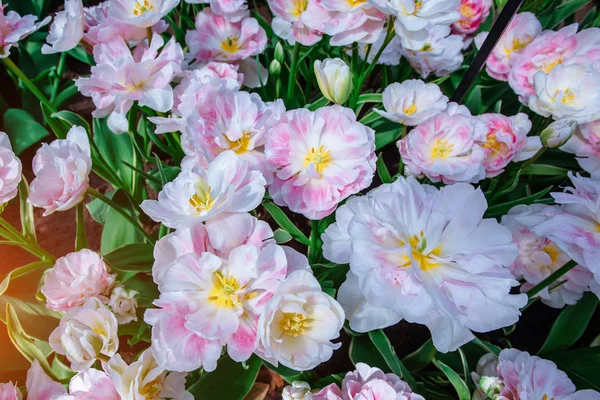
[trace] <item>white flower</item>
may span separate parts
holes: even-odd
[[[276,365],[280,363],[292,369],[301,371],[313,369],[322,362],[326,361],[331,357],[334,350],[340,347],[341,343],[333,344],[330,340],[337,338],[344,322],[344,311],[334,299],[322,292],[320,285],[316,278],[308,271],[300,270],[291,273],[275,292],[272,298],[267,304],[258,323],[258,332],[263,348],[263,353],[261,357]]]
[[[547,117],[551,115],[556,119],[567,118],[572,119],[579,123],[585,123],[600,119],[600,72],[588,64],[574,64],[572,65],[558,65],[547,74],[543,71],[537,72],[534,77],[534,86],[536,94],[529,99],[529,107],[538,114]]]
[[[370,3],[385,13],[396,16],[396,20],[401,28],[398,32],[411,31],[419,31],[433,25],[449,25],[459,20],[461,15],[458,11],[460,2],[457,0],[370,0]]]
[[[175,7],[179,4],[180,0],[110,0],[110,16],[116,20],[127,24],[142,27],[151,27],[157,23],[171,11]]]
[[[349,67],[344,61],[339,58],[330,59],[329,58],[322,61],[316,60],[314,64],[314,71],[318,85],[324,97],[333,102],[341,105],[347,101],[352,91],[352,74]]]
[[[52,24],[48,35],[46,39],[48,43],[43,45],[41,51],[44,54],[50,54],[69,51],[77,46],[84,36],[84,28],[85,24],[84,11],[82,0],[66,0],[64,6],[64,10],[57,13]]]
[[[20,160],[13,151],[8,135],[4,132],[0,132],[0,204],[6,203],[17,195],[18,191],[18,186],[21,180],[22,165]]]
[[[137,310],[138,302],[136,297],[139,293],[137,291],[120,286],[117,286],[112,290],[108,305],[113,312],[119,324],[125,324],[133,321],[137,321],[136,308]]]
[[[577,124],[575,121],[568,119],[561,119],[550,123],[540,134],[540,139],[543,145],[550,148],[554,148],[562,146],[568,141],[577,129]]]
[[[386,111],[374,110],[390,120],[409,126],[415,126],[427,120],[447,108],[448,98],[444,95],[436,84],[432,83],[426,83],[420,80],[407,80],[401,83],[393,83],[384,90],[382,96],[383,104]]]
[[[112,379],[119,394],[122,400],[141,400],[145,399],[160,400],[166,399],[177,400],[193,400],[194,398],[190,393],[185,390],[185,381],[186,373],[169,372],[159,367],[155,360],[151,349],[148,349],[139,356],[138,360],[128,365],[123,360],[119,354],[115,355],[106,365],[106,370]]]
[[[290,385],[286,386],[283,390],[282,396],[283,400],[310,400],[313,398],[310,385],[306,382],[300,381],[295,381]]]
[[[515,323],[520,315],[519,308],[527,303],[527,295],[509,295],[510,288],[519,284],[505,267],[514,261],[517,250],[508,231],[492,219],[482,219],[488,205],[482,192],[468,184],[460,183],[437,189],[432,186],[419,184],[414,178],[399,178],[395,183],[384,185],[364,197],[340,208],[341,222],[331,225],[323,235],[325,257],[332,257],[335,262],[349,261],[350,273],[338,292],[338,300],[346,312],[352,329],[361,332],[387,327],[403,319],[411,322],[425,324],[430,329],[435,347],[442,352],[452,351],[474,338],[471,331],[486,332]]]
[[[114,315],[97,298],[91,298],[82,306],[69,309],[60,321],[60,325],[51,333],[49,340],[50,344],[56,353],[66,356],[71,363],[71,368],[76,371],[83,371],[90,367],[97,358],[110,358],[118,351],[119,339],[117,333],[117,321]]]
[[[205,169],[198,167],[191,170],[183,170],[174,181],[166,184],[158,196],[158,200],[145,200],[141,205],[142,210],[154,220],[172,228],[189,227],[198,222],[203,222],[219,214],[227,212],[247,212],[252,210],[260,204],[264,195],[266,180],[260,172],[250,170],[248,163],[237,156],[233,151],[227,150],[218,155]]]

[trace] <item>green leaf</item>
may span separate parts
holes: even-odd
[[[85,128],[88,133],[90,132],[90,126],[88,122],[81,116],[70,111],[63,110],[52,114],[51,117],[58,119],[64,122],[68,127],[79,126]]]
[[[380,132],[376,132],[375,136],[376,150],[378,150],[391,143],[397,141],[401,137],[402,133],[402,128],[395,128],[390,130]]]
[[[359,122],[365,125],[367,125],[378,120],[379,119],[383,118],[380,114],[372,110],[362,118],[361,118]]]
[[[128,135],[123,134],[119,135],[112,133],[108,127],[105,119],[100,119],[94,118],[93,123],[94,140],[99,152],[109,168],[117,174],[125,187],[130,194],[133,186],[131,169],[122,162],[124,161],[137,167],[133,155],[133,147]]]
[[[526,168],[522,173],[523,174],[535,175],[548,176],[554,176],[567,177],[570,170],[568,169],[555,166],[551,165],[541,164],[533,164]]]
[[[106,254],[114,250],[127,244],[144,242],[144,238],[140,232],[126,219],[114,209],[110,208],[107,211],[105,223],[101,239],[101,253]],[[117,190],[112,199],[116,203],[122,207],[129,214],[135,219],[135,217],[131,210],[131,204],[128,198],[121,190]]]
[[[497,357],[498,357],[501,351],[501,348],[488,342],[480,340],[479,338],[475,337],[472,342],[477,345],[484,349],[486,351],[493,354]]]
[[[539,199],[548,193],[552,190],[552,186],[551,186],[537,193],[527,196],[523,197],[519,199],[496,205],[488,207],[484,217],[497,217],[505,214],[513,207],[517,205],[524,204],[528,205],[532,204]]]
[[[549,333],[547,338],[539,352],[542,357],[550,353],[560,352],[566,350],[580,339],[586,330],[597,306],[598,302],[598,298],[589,291],[575,305],[567,306],[561,313],[554,323]]]
[[[361,335],[357,336],[352,336],[349,352],[349,356],[351,360],[355,365],[360,362],[368,364],[370,366],[379,368],[385,372],[392,372],[390,368],[368,335]]]
[[[0,296],[2,296],[7,290],[12,280],[21,277],[30,273],[37,270],[44,270],[52,267],[52,263],[46,260],[42,260],[44,261],[39,261],[17,268],[13,270],[8,273],[0,284]]]
[[[414,378],[397,356],[394,349],[386,335],[382,330],[376,330],[374,331],[370,331],[368,335],[375,346],[386,362],[386,363],[394,373],[405,380],[411,388],[416,388],[416,382]]]
[[[402,361],[408,370],[413,371],[418,371],[424,368],[432,362],[436,355],[437,351],[433,344],[431,339],[430,339],[422,345],[419,349],[403,358]]]
[[[235,362],[230,357],[226,356],[219,360],[216,370],[205,374],[187,390],[197,399],[208,398],[214,398],[217,393],[219,398],[230,400],[243,400],[245,396],[249,393],[255,381],[261,366],[262,360],[256,356],[252,356],[246,363],[247,367],[245,370],[242,363]]]
[[[264,361],[265,366],[275,372],[282,377],[287,381],[290,382],[297,379],[303,372],[297,371],[287,367],[280,364],[276,367],[269,363]]]
[[[85,248],[89,247],[85,226],[84,215],[85,209],[83,203],[79,203],[76,207],[76,229],[75,250],[78,251]]]
[[[600,392],[600,383],[598,379],[598,371],[600,371],[600,347],[593,347],[563,352],[553,353],[547,357],[556,363],[559,369],[565,372],[571,379],[578,389],[592,389]]]
[[[136,243],[132,244],[128,244],[113,250],[103,256],[106,261],[113,269],[124,272],[151,272],[154,261],[153,252],[153,246],[147,243]]]
[[[455,389],[457,393],[460,400],[471,400],[471,395],[469,390],[464,380],[455,371],[445,364],[439,360],[435,360],[434,363],[446,376]]]
[[[45,121],[54,133],[57,138],[65,138],[69,128],[64,121],[60,120],[56,118],[52,117],[52,112],[47,106],[40,102],[43,116]]]
[[[22,231],[23,235],[27,237],[36,238],[35,221],[33,206],[27,202],[29,195],[29,186],[25,176],[23,176],[19,185],[20,214],[21,219]]]
[[[47,374],[53,376],[52,369],[47,361],[47,357],[52,351],[48,343],[37,339],[28,335],[24,330],[20,322],[14,307],[10,303],[6,305],[6,320],[7,328],[10,340],[17,349],[29,362],[33,362],[33,360],[38,360],[40,364]]]
[[[308,104],[304,107],[312,111],[315,111],[320,108],[326,106],[329,102],[328,98],[322,97],[310,104]]]
[[[109,206],[100,199],[93,199],[85,205],[92,218],[101,225],[105,225],[108,212],[110,210],[110,206]],[[115,193],[114,191],[112,192],[108,192],[104,194],[107,198],[112,199]]]
[[[10,109],[5,112],[3,119],[3,129],[9,137],[12,145],[13,150],[17,156],[18,155],[28,148],[34,145],[44,138],[49,136],[49,132],[30,114],[26,111],[21,109]]]
[[[264,201],[263,205],[266,210],[272,217],[275,221],[282,229],[286,231],[296,240],[301,243],[305,245],[310,246],[311,242],[294,224],[284,212],[282,209],[270,201]]]
[[[92,55],[87,52],[83,46],[78,46],[68,51],[67,53],[74,58],[86,64],[91,65],[89,66],[94,65],[94,59]]]
[[[377,169],[378,175],[384,184],[388,183],[392,183],[393,180],[388,169],[384,162],[382,154],[379,154],[377,161]]]
[[[284,244],[292,240],[292,236],[286,231],[282,229],[279,228],[275,230],[274,234],[274,238],[277,244]]]
[[[370,103],[381,103],[382,101],[382,94],[380,93],[367,93],[365,94],[361,94],[358,99],[357,104]]]

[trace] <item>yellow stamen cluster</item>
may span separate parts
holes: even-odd
[[[329,151],[325,149],[324,145],[322,145],[317,148],[312,147],[308,153],[305,158],[304,167],[305,168],[311,163],[315,163],[316,169],[317,172],[322,175],[324,169],[328,167],[332,161],[332,157]]]
[[[147,0],[145,0],[141,1],[141,0],[136,3],[134,7],[133,14],[137,17],[138,17],[149,11],[151,12],[154,11],[154,6]]]
[[[290,336],[295,337],[306,334],[306,330],[309,325],[309,321],[308,317],[300,313],[285,313],[281,321],[281,331],[285,334]]]
[[[440,139],[435,139],[433,147],[431,149],[431,158],[435,160],[436,159],[444,159],[450,156],[450,154],[453,150],[454,144],[449,144],[447,138],[446,140]]]

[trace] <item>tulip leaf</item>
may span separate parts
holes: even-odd
[[[382,101],[382,94],[380,93],[364,93],[366,94],[361,94],[358,99],[357,104],[370,103],[381,103]]]
[[[421,346],[421,347],[414,352],[408,355],[402,359],[403,364],[411,371],[418,371],[424,368],[432,362],[436,355],[437,351],[434,346],[431,339],[430,339]]]
[[[49,132],[27,111],[20,109],[9,109],[4,113],[2,127],[9,137],[11,142],[12,148],[15,154],[18,155],[28,148],[34,145],[44,138],[49,136]]]
[[[471,400],[471,395],[467,385],[463,379],[451,368],[442,362],[438,360],[434,360],[434,364],[445,374],[456,391],[460,400]]]
[[[36,238],[35,221],[33,206],[27,202],[29,195],[29,186],[26,179],[23,175],[21,181],[19,184],[20,213],[22,229],[23,236],[35,239]]]
[[[349,352],[349,356],[351,360],[355,365],[360,362],[367,364],[372,367],[376,367],[387,373],[392,372],[391,368],[388,365],[377,348],[371,340],[368,335],[358,335],[356,336],[352,336]]]
[[[294,239],[303,244],[308,246],[312,245],[309,239],[294,224],[284,212],[282,209],[270,201],[264,201],[263,205],[267,212],[272,216],[275,221],[281,228],[289,233]]]
[[[144,236],[138,231],[134,225],[113,208],[109,208],[106,213],[106,217],[101,239],[101,253],[106,254],[114,250],[127,244],[144,242]],[[126,195],[121,190],[117,190],[113,196],[112,201],[122,207],[132,218],[136,218],[131,209],[132,207],[130,202]]]
[[[52,263],[46,260],[38,261],[15,269],[9,272],[7,276],[4,278],[0,284],[0,296],[2,296],[7,290],[12,280],[21,277],[30,273],[37,270],[44,270],[48,268],[52,267]]]
[[[83,203],[79,203],[76,207],[76,229],[75,250],[78,251],[85,248],[89,247],[86,231],[84,217],[85,208]]]
[[[275,230],[274,234],[274,238],[277,244],[284,244],[292,240],[292,236],[286,231],[280,228]]]
[[[113,269],[124,272],[151,272],[154,261],[153,252],[153,246],[146,243],[131,243],[113,250],[103,256],[106,261]]]
[[[600,347],[593,347],[554,353],[548,355],[547,358],[555,362],[560,370],[564,371],[574,383],[578,389],[592,389],[600,392],[600,383],[598,380],[598,372],[600,369]]]
[[[380,132],[376,132],[375,136],[376,150],[378,150],[393,142],[396,142],[401,136],[403,131],[400,126],[399,127],[384,131]]]
[[[315,111],[320,108],[326,106],[329,102],[328,98],[322,97],[320,98],[314,102],[306,105],[305,108],[309,109],[311,111]]]
[[[578,341],[584,333],[588,326],[598,304],[598,299],[593,293],[588,292],[574,305],[568,306],[563,310],[554,323],[545,342],[539,352],[540,357],[552,353],[561,352],[567,349]]]
[[[416,382],[413,376],[403,364],[397,356],[394,349],[389,340],[383,331],[379,329],[380,330],[370,331],[368,335],[375,346],[384,359],[386,363],[393,372],[407,382],[411,388],[416,388]]]
[[[564,177],[568,176],[569,169],[559,167],[551,165],[541,164],[533,164],[523,170],[522,174],[527,175],[555,176]]]
[[[244,368],[243,364],[233,361],[229,356],[224,356],[219,361],[216,370],[205,374],[187,390],[197,399],[208,398],[213,398],[218,392],[218,397],[222,399],[242,400],[251,390],[255,382],[259,371],[262,364],[262,360],[256,356],[252,356],[246,363],[247,368]]]
[[[392,183],[393,180],[389,171],[383,159],[383,155],[379,154],[377,161],[377,170],[379,178],[381,179],[382,183],[386,184],[388,183]]]

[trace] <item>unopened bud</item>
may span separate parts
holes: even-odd
[[[575,121],[567,119],[561,119],[553,122],[540,133],[540,140],[545,147],[552,148],[556,148],[565,144],[573,134],[577,128],[577,124]]]
[[[280,75],[281,71],[281,66],[280,62],[275,59],[273,60],[272,60],[269,66],[269,74],[274,77],[276,77]]]
[[[310,385],[306,382],[300,381],[295,381],[290,385],[286,386],[283,391],[282,396],[283,400],[311,400],[313,396],[312,397],[311,389]]]
[[[497,377],[492,377],[484,376],[479,380],[479,384],[481,391],[487,395],[490,399],[495,400],[502,390],[505,384]]]
[[[284,51],[283,47],[280,42],[278,42],[275,47],[274,54],[274,59],[281,63],[284,61]]]
[[[322,61],[318,60],[314,62],[314,70],[317,80],[318,85],[324,97],[337,104],[342,104],[347,101],[352,90],[352,75],[349,67],[342,59],[337,58],[333,59],[326,59]]]

